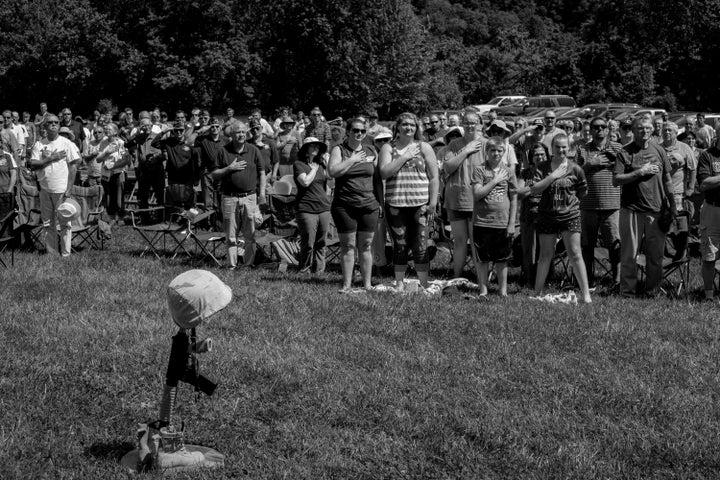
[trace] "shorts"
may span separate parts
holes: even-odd
[[[447,210],[448,221],[453,222],[451,221],[471,220],[473,216],[473,211],[465,211],[450,209]]]
[[[558,234],[564,231],[567,231],[581,233],[582,229],[580,216],[576,218],[564,221],[542,221],[539,217],[535,222],[536,230],[538,234]]]
[[[700,220],[699,229],[701,245],[701,254],[705,262],[712,262],[718,260],[718,251],[720,247],[720,207],[716,207],[706,202],[702,206],[700,214]]]
[[[619,247],[620,242],[619,225],[619,210],[581,210],[581,225],[582,229],[581,236],[581,245],[585,248],[595,247],[597,241],[598,233],[601,241],[600,245],[604,248],[610,249]]]
[[[336,228],[339,233],[370,232],[375,232],[376,227],[379,219],[379,208],[355,207],[332,203],[331,214]]]
[[[503,228],[494,228],[477,226],[473,226],[473,239],[476,252],[478,259],[482,262],[506,262],[512,257],[512,250],[513,236],[508,234],[507,229]]]

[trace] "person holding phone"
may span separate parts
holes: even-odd
[[[381,177],[386,181],[385,190],[385,209],[393,243],[393,261],[395,272],[396,288],[402,289],[410,250],[413,254],[414,264],[421,286],[428,288],[429,258],[427,248],[428,227],[437,207],[439,184],[438,164],[433,150],[429,143],[422,141],[422,132],[418,118],[413,113],[403,113],[398,117],[395,127],[395,138],[381,148],[379,163]]]
[[[374,233],[380,216],[382,192],[382,184],[377,166],[377,152],[374,147],[363,142],[367,132],[366,120],[360,118],[353,118],[346,123],[346,140],[334,147],[331,152],[328,168],[329,175],[335,179],[335,190],[331,210],[331,215],[337,229],[341,248],[341,263],[343,279],[342,293],[352,293],[352,279],[356,246],[358,251],[360,271],[364,289],[372,288],[371,279],[373,258],[372,251]]]
[[[325,246],[331,218],[330,209],[330,201],[327,195],[327,185],[328,175],[324,155],[327,150],[327,145],[313,137],[307,137],[297,154],[298,160],[293,164],[294,178],[297,186],[296,207],[296,220],[300,235],[300,272],[322,273],[325,269]]]

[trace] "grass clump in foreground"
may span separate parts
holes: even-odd
[[[226,468],[187,476],[194,478],[584,478],[716,478],[720,476],[717,306],[666,300],[632,300],[598,296],[590,306],[544,305],[521,293],[483,303],[451,297],[396,296],[380,293],[352,296],[338,294],[339,272],[321,280],[261,270],[226,271],[209,268],[233,288],[234,302],[200,329],[201,336],[212,336],[216,350],[200,357],[202,373],[221,384],[215,396],[195,403],[191,387],[182,383],[176,420],[185,420],[189,442],[214,447],[226,456]],[[139,247],[129,229],[121,228],[106,252],[85,251],[66,260],[33,254],[18,254],[15,270],[2,271],[0,325],[3,337],[0,412],[0,478],[128,478],[117,462],[131,448],[135,423],[156,417],[174,327],[166,306],[165,285],[179,273],[198,264],[136,258]]]

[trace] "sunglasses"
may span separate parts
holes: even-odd
[[[208,127],[213,128],[220,128],[220,125],[211,125]]]
[[[323,115],[319,113],[314,113],[310,115],[313,116],[319,117]]]
[[[351,131],[356,134],[364,134],[368,131],[365,129],[352,128]]]
[[[438,121],[432,121],[429,123],[434,124],[441,123]]]
[[[603,130],[608,128],[608,126],[604,124],[593,124],[595,125],[591,125],[591,129],[598,130]]]

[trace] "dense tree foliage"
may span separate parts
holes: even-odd
[[[55,110],[66,104],[86,113],[103,97],[121,105],[162,105],[168,109],[202,104],[217,111],[230,104],[240,111],[255,106],[274,108],[285,104],[304,111],[317,104],[333,114],[346,115],[373,105],[385,116],[407,109],[416,111],[436,107],[455,108],[484,101],[496,94],[567,93],[581,101],[629,101],[671,108],[720,110],[720,90],[713,87],[715,61],[720,58],[720,0],[596,0],[462,0],[245,0],[126,0],[118,3],[93,0],[4,0],[0,18],[4,41],[0,44],[1,97],[4,106],[15,108],[33,107],[43,99]]]

